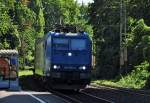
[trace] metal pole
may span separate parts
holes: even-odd
[[[127,22],[126,15],[126,2],[122,0],[120,2],[120,75],[122,71],[122,67],[125,66],[127,70],[127,49],[126,34],[127,34],[126,31]]]
[[[124,23],[125,28],[124,26],[124,31],[125,35],[124,33],[125,37],[124,40],[125,38],[124,42],[125,41],[124,55],[124,60],[126,72],[125,70],[126,74],[127,72],[127,60],[128,62],[127,53],[127,44],[126,37],[127,39],[126,35],[127,37],[127,13],[126,6],[126,2],[124,2],[124,17],[125,21],[124,19],[125,25]]]
[[[122,25],[123,21],[122,23],[123,19],[122,21],[123,12],[122,14],[123,7],[122,0],[120,2],[120,72],[119,73],[121,74],[122,65],[124,65],[123,57],[123,53],[122,40],[122,36],[123,24]]]

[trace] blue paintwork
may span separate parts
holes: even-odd
[[[92,52],[92,44],[90,39],[87,33],[85,33],[85,32],[81,34],[82,33],[75,35],[69,35],[58,33],[52,32],[48,32],[38,43],[37,41],[37,45],[42,42],[44,43],[44,51],[43,49],[44,54],[43,59],[46,66],[46,60],[48,60],[50,64],[47,64],[50,66],[48,67],[41,68],[41,69],[50,68],[50,71],[73,71],[88,72],[92,69],[91,68]],[[68,49],[64,50],[56,50],[54,49],[53,40],[54,38],[58,38],[71,39],[84,39],[86,42],[86,49],[84,50],[71,50],[70,46],[70,42],[69,40],[69,45]],[[57,65],[61,66],[61,69],[57,70],[55,70],[53,69],[53,65]],[[65,66],[70,66],[77,67],[74,69],[64,69]],[[81,66],[85,66],[88,68],[85,70],[79,70],[81,69],[77,68]],[[72,56],[68,56],[68,53],[72,53]],[[37,53],[37,57],[38,59],[38,55]],[[49,69],[45,70],[46,71]]]
[[[82,65],[91,66],[91,42],[87,34],[86,33],[77,35],[78,36],[68,36],[61,34],[52,33],[52,34],[50,33],[48,37],[52,36],[50,37],[55,38],[60,38],[75,39],[85,39],[87,44],[86,46],[86,50],[81,51],[75,50],[61,50],[59,51],[53,50],[53,46],[48,46],[46,47],[50,50],[52,50],[51,53],[52,53],[51,56],[52,54],[51,60],[52,64],[65,65],[84,66]],[[67,53],[72,53],[72,56],[69,57]]]

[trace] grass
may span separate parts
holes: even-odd
[[[118,87],[118,85],[114,82],[111,80],[93,80],[91,84],[94,85],[101,85],[101,84],[114,86]],[[119,87],[120,87],[120,86],[119,85]]]
[[[33,75],[33,70],[32,72],[33,66],[24,66],[24,70],[22,66],[20,66],[19,69],[19,76],[24,76]]]
[[[99,85],[103,84],[104,85],[108,85],[117,87],[130,88],[139,89],[145,87],[145,85],[147,81],[150,76],[150,74],[148,70],[149,66],[149,63],[148,62],[144,62],[139,65],[134,67],[136,68],[130,73],[126,76],[122,77],[124,76],[120,76],[120,79],[116,78],[118,79],[114,80],[116,79],[112,80],[93,80],[91,84],[94,85]]]
[[[30,70],[20,70],[19,72],[19,76],[22,76],[33,75],[33,72]]]
[[[21,66],[18,68],[21,70],[30,70],[34,68],[33,66],[23,66],[25,67]]]

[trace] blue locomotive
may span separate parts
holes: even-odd
[[[57,89],[78,89],[85,88],[86,85],[90,83],[91,70],[92,50],[92,44],[90,39],[87,33],[83,32],[75,33],[65,33],[54,31],[56,32],[50,32],[46,34],[43,38],[37,39],[35,47],[35,73],[38,77],[40,76],[46,83],[50,84],[51,87]]]

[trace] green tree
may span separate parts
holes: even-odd
[[[119,10],[120,5],[118,4],[118,0],[111,0],[113,1],[105,0],[94,0],[94,3],[91,4],[89,10],[91,19],[89,20],[93,27],[94,34],[93,35],[93,41],[95,46],[96,58],[96,65],[98,77],[105,78],[109,78],[113,77],[117,75],[119,71],[119,33],[120,15],[119,17],[120,8]]]
[[[28,52],[31,51],[33,52],[34,48],[34,43],[36,36],[37,32],[35,32],[34,27],[31,25],[34,25],[36,21],[36,15],[34,11],[33,11],[21,2],[17,2],[15,6],[15,21],[18,26],[19,35],[20,41],[20,48],[19,48],[21,64],[24,66],[25,66],[25,59],[27,55],[28,57]]]
[[[44,10],[42,2],[42,0],[35,0],[31,1],[31,2],[29,7],[36,13],[36,17],[34,25],[34,27],[37,33],[37,37],[41,37],[45,35],[44,34],[45,20],[43,10]]]
[[[15,0],[12,0],[8,1],[0,1],[0,19],[1,17],[0,22],[0,39],[1,43],[0,41],[1,46],[0,48],[4,48],[2,49],[7,48],[7,49],[9,48],[13,49],[17,47],[19,45],[19,41],[17,28],[12,21],[13,21],[13,16],[14,16],[13,12],[14,10],[14,6]],[[14,41],[16,42],[13,42]]]
[[[62,15],[61,8],[59,0],[44,0],[42,1],[44,9],[45,24],[45,33],[46,33],[54,29],[55,24],[60,24],[60,19]]]
[[[143,18],[146,24],[150,26],[150,21],[149,16],[150,18],[150,11],[149,13],[150,7],[150,1],[148,0],[126,0],[128,3],[127,2],[129,14],[130,16],[139,20],[142,18]]]
[[[69,24],[76,25],[79,31],[79,29],[80,29],[85,31],[89,33],[89,35],[90,33],[92,38],[92,26],[88,24],[88,20],[89,19],[85,18],[85,13],[88,8],[87,6],[83,5],[82,6],[77,4],[77,2],[73,0],[43,0],[44,12],[45,19],[45,23],[46,29],[45,27],[45,32],[47,32],[51,30],[53,30],[53,29],[56,23],[57,24],[63,24],[61,25]],[[81,8],[84,8],[84,10],[82,9],[81,11]],[[84,13],[84,18],[83,15],[83,11]]]
[[[90,6],[89,12],[90,14],[90,22],[93,26],[94,33],[93,37],[94,43],[96,47],[95,49],[96,53],[97,69],[99,78],[100,77],[104,77],[108,78],[117,76],[118,73],[119,75],[119,63],[120,53],[119,55],[120,47],[119,43],[120,39],[119,35],[120,23],[120,0],[94,0],[94,4],[93,2]],[[143,1],[145,0],[139,1],[141,0],[127,0],[123,1],[125,2],[127,9],[127,33],[125,38],[127,49],[128,47],[128,57],[127,72],[131,71],[135,65],[139,65],[141,63],[145,60],[149,59],[145,57],[149,54],[145,53],[149,51],[149,38],[149,27],[145,24],[149,25],[149,18],[148,20],[149,15],[148,10],[150,6],[149,5],[149,0]],[[123,10],[125,9],[123,6]]]

